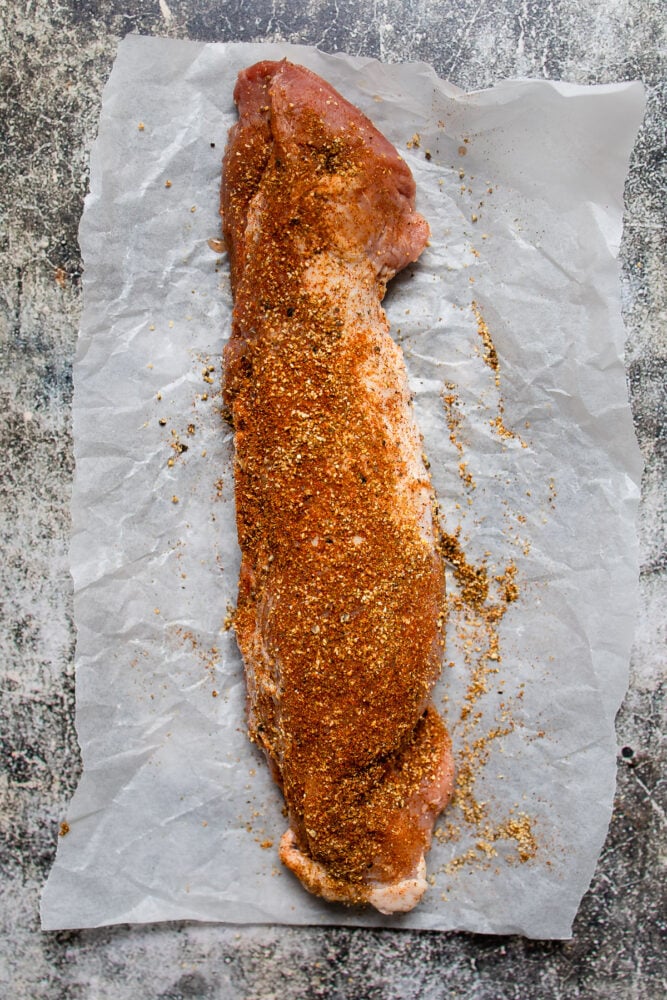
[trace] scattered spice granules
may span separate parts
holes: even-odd
[[[496,826],[486,824],[472,846],[442,867],[443,874],[452,875],[466,867],[477,867],[488,868],[492,859],[497,858],[499,854],[497,844],[502,841],[513,843],[516,855],[506,855],[507,862],[527,863],[537,855],[538,845],[534,833],[534,822],[524,811],[511,815],[506,821]],[[452,838],[440,835],[437,830],[435,836],[443,842]]]
[[[441,398],[444,405],[447,424],[449,432],[449,439],[456,449],[461,459],[458,465],[459,476],[466,487],[470,490],[476,489],[476,484],[468,468],[468,463],[463,461],[464,447],[458,433],[463,418],[460,401],[455,391],[456,387],[451,383],[447,383],[441,392]]]
[[[495,845],[499,840],[512,840],[517,846],[517,859],[522,863],[536,856],[537,844],[533,831],[534,821],[524,813],[509,816],[494,823],[490,821],[488,803],[478,800],[475,793],[476,781],[488,761],[493,743],[512,733],[514,725],[506,703],[501,701],[496,713],[496,722],[485,732],[480,731],[485,715],[476,705],[495,688],[501,693],[505,683],[498,677],[502,660],[498,627],[509,606],[518,599],[517,566],[510,561],[501,572],[490,573],[485,559],[476,565],[467,558],[461,539],[461,527],[448,533],[441,524],[439,547],[453,580],[447,595],[448,631],[460,648],[469,680],[458,716],[457,768],[455,789],[450,809],[457,810],[458,823],[451,819],[433,832],[440,842],[456,842],[463,836],[462,827],[474,832],[475,842],[446,865],[443,872],[450,874],[473,863],[487,866],[497,853]],[[474,488],[460,434],[462,418],[461,406],[454,383],[446,383],[441,394],[451,441],[460,456],[459,475],[468,487]],[[477,303],[473,300],[472,309],[483,346],[482,359],[493,373],[495,387],[500,392],[500,360],[490,332]],[[489,422],[501,439],[520,438],[504,424],[504,403],[499,395],[498,414]]]
[[[497,852],[493,845],[499,840],[514,840],[517,845],[517,858],[521,863],[532,859],[538,850],[533,831],[534,821],[524,813],[510,816],[494,823],[490,821],[488,803],[479,800],[475,794],[476,782],[488,761],[493,743],[509,735],[515,729],[507,703],[501,700],[497,713],[498,722],[485,732],[480,732],[484,717],[482,710],[475,710],[478,702],[494,688],[501,691],[504,683],[498,679],[502,660],[498,627],[507,610],[519,597],[516,565],[511,561],[502,572],[490,575],[485,561],[476,566],[466,556],[460,538],[461,528],[454,533],[446,533],[441,527],[440,549],[454,580],[448,591],[448,631],[459,645],[468,674],[467,688],[460,709],[457,727],[456,752],[457,764],[455,788],[450,809],[456,809],[462,825],[475,832],[475,844],[449,862],[442,870],[448,875],[473,863],[486,865]],[[437,827],[433,835],[441,842],[457,842],[462,836],[462,827],[450,817],[445,825]]]
[[[485,352],[483,356],[484,361],[494,372],[496,376],[495,383],[499,388],[500,382],[499,374],[500,368],[498,355],[490,333],[487,324],[482,316],[476,301],[472,300],[471,307],[477,323],[478,333],[482,340],[485,348]]]
[[[535,857],[538,850],[538,845],[533,832],[534,821],[525,813],[521,812],[513,816],[493,831],[493,840],[513,840],[517,844],[518,860],[523,863]]]
[[[477,302],[472,300],[471,307],[477,323],[477,330],[484,346],[484,352],[482,356],[485,364],[494,372],[494,380],[496,388],[500,391],[500,364],[497,351],[487,324],[481,313]],[[499,437],[504,440],[516,439],[524,449],[528,446],[517,433],[506,426],[504,419],[505,408],[503,398],[499,394],[497,415],[488,422]]]
[[[203,647],[193,632],[180,626],[174,626],[173,631],[184,644],[188,645],[199,661],[202,665],[213,677],[220,662],[221,655],[219,650],[215,645],[208,648]],[[214,696],[218,696],[216,691]]]
[[[229,604],[226,610],[226,614],[223,623],[223,627],[225,631],[229,631],[234,625],[235,608]]]

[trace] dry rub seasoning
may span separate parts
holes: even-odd
[[[241,122],[230,138],[224,166],[223,210],[235,302],[234,331],[226,351],[225,400],[233,419],[238,534],[243,556],[234,626],[247,668],[250,736],[265,750],[286,797],[292,839],[280,854],[313,892],[352,902],[373,899],[372,887],[419,881],[432,823],[451,791],[451,748],[442,721],[429,700],[443,654],[444,578],[432,517],[432,493],[413,419],[401,355],[391,340],[380,304],[388,276],[419,254],[428,237],[428,227],[413,210],[414,184],[405,163],[369,122],[319,79],[287,63],[266,63],[241,74],[237,90]]]

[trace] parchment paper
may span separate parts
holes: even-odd
[[[80,235],[85,262],[84,309],[75,367],[74,433],[76,458],[71,559],[75,593],[77,724],[84,766],[42,899],[44,929],[176,919],[452,929],[566,938],[606,834],[615,782],[614,715],[625,690],[637,595],[636,515],[640,462],[627,403],[616,254],[620,240],[623,180],[645,99],[638,83],[590,88],[538,81],[508,81],[482,93],[464,94],[422,64],[390,65],[288,45],[203,44],[130,36],[121,45],[104,97]],[[433,884],[419,908],[402,918],[329,905],[308,895],[276,859],[284,824],[279,793],[245,734],[243,678],[239,655],[225,619],[235,599],[238,564],[230,464],[231,433],[220,417],[220,354],[229,330],[231,302],[225,259],[207,243],[218,236],[219,164],[235,113],[231,95],[238,70],[260,58],[285,57],[312,67],[367,113],[405,156],[418,182],[418,206],[432,224],[432,241],[419,263],[395,280],[385,302],[393,332],[405,351],[419,421],[442,509],[443,528],[498,589],[513,565],[517,592],[497,629],[498,647],[465,716],[480,654],[479,634],[456,602],[457,580],[448,574],[452,606],[445,671],[435,698],[452,732],[460,774],[477,748],[473,822],[462,799],[444,815],[428,862]]]

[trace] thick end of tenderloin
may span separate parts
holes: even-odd
[[[385,284],[392,276],[419,257],[431,235],[427,221],[415,210],[415,183],[407,164],[368,118],[310,70],[284,61],[259,63],[239,73],[234,95],[239,114],[238,123],[231,129],[223,166],[224,182],[221,195],[222,226],[231,257],[233,287],[237,282],[244,265],[246,244],[255,229],[254,220],[265,212],[266,204],[260,188],[266,168],[289,175],[289,203],[296,206],[305,195],[313,203],[329,238],[347,257],[363,256],[373,262],[380,281]],[[259,204],[252,204],[259,192]],[[289,225],[289,217],[279,221]]]

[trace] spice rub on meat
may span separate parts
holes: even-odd
[[[412,909],[426,888],[424,859],[436,817],[452,795],[453,769],[450,740],[431,699],[444,645],[444,572],[435,537],[432,490],[412,413],[403,357],[390,336],[381,303],[388,279],[420,254],[429,236],[428,224],[414,209],[415,185],[407,165],[368,119],[310,71],[285,61],[260,63],[240,73],[234,95],[240,113],[224,157],[221,208],[235,303],[232,334],[225,350],[225,400],[234,422],[237,525],[242,556],[235,630],[246,668],[249,735],[265,752],[285,798],[290,822],[280,846],[280,857],[310,891],[329,900],[371,904],[385,913]]]

